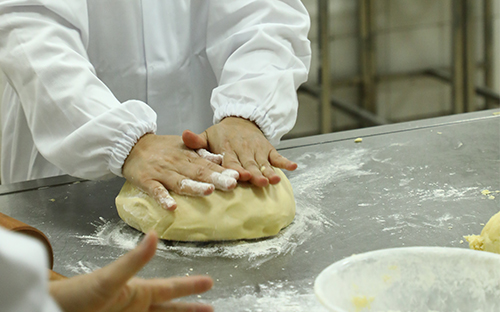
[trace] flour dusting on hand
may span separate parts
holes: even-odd
[[[189,179],[185,179],[181,181],[180,193],[181,195],[196,196],[207,196],[205,195],[211,194],[214,189],[214,185],[209,183],[200,182]]]
[[[219,165],[222,164],[223,159],[223,155],[219,154],[215,154],[210,152],[205,149],[199,149],[195,151],[199,156],[207,160]]]
[[[276,236],[258,240],[247,240],[231,242],[194,243],[168,242],[159,242],[157,256],[169,259],[190,259],[200,257],[217,257],[239,259],[248,259],[248,267],[255,268],[270,260],[282,255],[294,253],[297,248],[316,235],[323,231],[325,227],[338,226],[334,221],[324,216],[321,211],[321,200],[325,197],[325,188],[329,185],[356,176],[373,174],[368,171],[362,169],[366,160],[369,159],[369,152],[363,148],[354,150],[336,150],[320,153],[305,153],[296,160],[300,167],[291,174],[290,181],[294,190],[296,205],[296,216],[293,222]],[[92,235],[77,236],[86,244],[102,246],[110,246],[130,250],[136,246],[143,234],[129,227],[122,221],[112,222],[101,218],[101,222],[93,225],[97,228]],[[308,166],[300,162],[310,158],[316,160]]]
[[[211,179],[216,188],[223,191],[228,191],[235,188],[237,184],[237,180],[234,178],[217,172],[213,172],[211,175]]]

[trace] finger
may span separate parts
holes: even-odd
[[[271,165],[278,168],[283,169],[285,169],[291,171],[295,170],[298,166],[297,163],[291,161],[286,158],[278,153],[274,148],[270,153],[269,158]]]
[[[174,199],[169,193],[163,184],[157,181],[151,180],[143,185],[144,190],[153,197],[154,200],[164,209],[172,211],[176,209],[177,205]]]
[[[229,169],[224,170],[221,174],[224,175],[231,177],[237,180],[238,178],[239,180],[239,173],[235,170]]]
[[[223,173],[213,172],[211,176],[211,179],[216,188],[223,191],[228,191],[234,189],[237,185],[237,178],[234,177],[239,177],[239,173],[237,171],[230,169],[226,169]]]
[[[231,190],[235,188],[237,184],[237,179],[233,177],[239,176],[237,171],[226,169],[213,163],[197,157],[190,160],[189,165],[185,167],[182,173],[192,181],[197,181],[207,183],[212,185],[216,188],[225,191]],[[187,180],[184,186],[191,186],[192,182],[187,183]],[[209,194],[193,194],[199,196],[207,195]],[[201,188],[204,185],[200,185]],[[225,174],[221,173],[225,172]]]
[[[267,159],[261,158],[257,160],[258,164],[260,164],[260,168],[259,169],[263,176],[265,176],[269,181],[269,183],[273,185],[279,183],[281,179],[276,173],[270,164]]]
[[[138,246],[124,255],[114,262],[107,266],[92,273],[95,277],[98,287],[100,293],[104,294],[104,297],[109,296],[114,296],[142,267],[148,263],[155,254],[158,238],[157,234],[153,231],[149,232]]]
[[[206,132],[203,133],[199,135],[189,130],[185,130],[182,134],[182,139],[185,145],[189,148],[194,150],[201,149],[208,149],[208,144]]]
[[[132,287],[137,287],[151,290],[151,302],[154,304],[158,304],[182,297],[203,293],[211,289],[213,285],[213,280],[208,276],[191,276],[187,277],[175,277],[163,279],[135,279],[131,281],[129,285]]]
[[[196,181],[189,179],[184,179],[180,181],[180,186],[178,186],[178,190],[175,192],[182,195],[195,196],[205,196],[209,195],[214,191],[215,187],[213,184],[202,182]]]
[[[214,154],[210,152],[205,149],[197,149],[196,152],[198,155],[204,159],[208,160],[218,165],[221,165],[223,160],[223,155],[219,154]]]
[[[248,181],[252,177],[251,173],[247,170],[243,168],[242,164],[240,162],[238,157],[234,151],[230,151],[232,152],[228,152],[224,153],[224,157],[222,165],[224,168],[231,169],[237,172],[239,176],[239,180],[244,181]]]
[[[242,164],[245,169],[249,171],[252,175],[251,180],[250,178],[249,182],[259,187],[264,187],[268,185],[269,184],[269,180],[264,176],[260,170],[260,167],[253,156],[253,158],[249,158],[247,154],[242,160]]]
[[[181,195],[196,196],[206,196],[212,193],[215,188],[213,184],[201,182],[190,179],[186,176],[173,171],[170,171],[167,179],[163,179],[158,181],[163,187],[162,191],[167,189],[171,191]],[[159,187],[155,184],[159,192]],[[154,196],[154,192],[152,195]],[[160,196],[160,200],[162,199]]]
[[[207,304],[197,303],[174,302],[169,302],[171,303],[167,303],[160,305],[153,306],[147,311],[154,312],[212,312],[214,311],[213,307]]]

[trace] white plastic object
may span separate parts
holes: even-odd
[[[405,247],[379,250],[351,256],[335,263],[323,270],[315,280],[314,290],[318,299],[329,311],[336,312],[415,312],[496,312],[500,311],[500,255],[487,252],[459,248],[437,247]]]

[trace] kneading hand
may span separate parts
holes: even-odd
[[[122,170],[123,176],[133,184],[153,197],[163,208],[171,210],[176,209],[176,203],[167,190],[170,190],[178,194],[196,196],[205,196],[211,194],[215,188],[226,191],[234,189],[237,184],[238,172],[226,169],[211,161],[209,157],[202,157],[194,151],[189,149],[184,145],[180,136],[146,134],[135,144],[124,163]]]
[[[182,138],[186,146],[192,149],[206,149],[213,153],[224,155],[222,165],[223,167],[236,170],[239,174],[242,181],[249,181],[254,185],[263,187],[269,184],[275,184],[279,182],[280,178],[271,167],[272,166],[288,170],[296,170],[297,164],[280,155],[265,137],[258,127],[253,122],[237,117],[229,117],[222,120],[220,123],[209,128],[202,134],[198,135],[188,130],[184,131]]]
[[[63,311],[79,312],[124,311],[173,311],[210,312],[214,309],[208,305],[196,303],[170,302],[171,299],[202,293],[210,289],[214,283],[209,276],[178,277],[163,279],[151,279],[131,278],[154,256],[158,239],[155,233],[151,232],[144,239],[140,245],[111,264],[92,273],[58,281],[50,282],[50,292]]]

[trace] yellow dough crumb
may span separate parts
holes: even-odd
[[[491,194],[491,191],[490,191],[486,189],[486,190],[481,191],[482,194],[486,196],[487,195]]]
[[[469,246],[471,249],[480,250],[496,253],[500,254],[500,211],[487,222],[482,231],[480,235],[475,235],[463,236],[469,242]]]
[[[356,296],[352,298],[351,301],[353,305],[356,309],[356,312],[359,312],[366,308],[366,309],[370,310],[370,306],[374,299],[374,297],[358,296]]]
[[[356,143],[360,143],[364,140],[361,138],[357,138],[353,141]]]
[[[491,200],[496,198],[494,197],[496,196],[491,195],[487,198]]]

